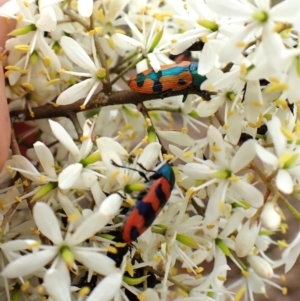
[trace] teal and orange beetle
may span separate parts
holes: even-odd
[[[160,94],[163,96],[167,95],[168,92],[182,90],[187,88],[190,86],[194,86],[197,91],[201,93],[200,86],[207,78],[197,73],[198,67],[198,63],[193,62],[184,61],[178,64],[162,65],[160,71],[156,72],[151,68],[146,70],[131,77],[129,81],[129,86],[133,91],[144,94]],[[185,99],[187,95],[185,95],[184,98]]]
[[[112,164],[118,167],[136,171],[146,180],[147,185],[147,189],[139,194],[135,205],[127,214],[122,231],[121,237],[120,241],[130,244],[135,240],[150,227],[167,202],[171,195],[171,193],[175,184],[175,174],[170,164],[165,163],[156,170],[147,170],[142,165],[138,164],[144,171],[152,172],[153,173],[148,179],[145,174],[145,173],[139,170],[129,167],[119,165],[112,161]]]

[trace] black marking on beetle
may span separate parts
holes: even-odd
[[[179,84],[177,85],[187,85],[187,82],[183,79],[179,79],[177,83]]]

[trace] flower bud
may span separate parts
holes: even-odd
[[[123,199],[118,193],[113,193],[115,194],[112,194],[105,199],[100,206],[99,211],[101,213],[109,217],[112,217],[117,214],[121,206]]]
[[[273,270],[270,264],[264,259],[258,256],[251,255],[247,257],[249,263],[251,267],[255,272],[258,276],[265,278],[272,278],[273,276]]]
[[[281,222],[281,217],[278,211],[276,204],[269,202],[267,203],[266,203],[261,214],[261,220],[263,227],[264,227],[269,230],[274,231],[278,228]]]

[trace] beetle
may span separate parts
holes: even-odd
[[[146,94],[156,94],[160,93],[164,97],[168,92],[182,90],[189,87],[191,85],[195,87],[197,91],[201,93],[200,86],[207,78],[197,73],[198,67],[198,63],[194,62],[184,61],[178,64],[163,65],[160,70],[156,72],[151,68],[148,69],[131,77],[128,84],[131,89],[136,92]],[[187,94],[186,94],[183,101],[185,101]]]
[[[112,162],[115,166],[128,169],[139,172],[139,174],[147,181],[147,189],[139,193],[135,204],[129,211],[126,216],[122,230],[122,239],[125,243],[130,244],[135,240],[152,225],[155,219],[158,215],[169,199],[175,183],[175,176],[172,167],[167,163],[165,163],[155,171],[153,170],[146,170],[140,163],[139,166],[145,171],[154,173],[148,179],[144,173],[133,168],[117,165],[116,163]]]

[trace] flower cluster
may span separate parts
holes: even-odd
[[[136,0],[34,1],[8,0],[0,9],[0,17],[15,20],[15,28],[9,35],[2,53],[2,61],[6,79],[6,93],[13,122],[22,122],[30,130],[12,136],[20,143],[12,143],[10,153],[0,176],[1,201],[0,292],[1,300],[97,301],[126,300],[255,300],[255,294],[265,295],[270,285],[286,294],[287,290],[283,283],[277,285],[278,268],[285,267],[285,273],[292,268],[300,252],[300,233],[288,244],[285,240],[275,241],[275,234],[284,234],[291,220],[300,218],[300,213],[292,204],[299,198],[300,168],[300,123],[298,116],[300,73],[300,20],[298,0],[285,0],[272,7],[269,0]],[[271,259],[269,250],[274,245],[283,252]],[[128,79],[137,72],[140,76],[131,78],[131,88],[140,87],[139,93],[128,90]],[[229,270],[233,267],[241,272],[229,283]],[[128,228],[126,236],[136,238],[129,244],[123,237]],[[159,172],[166,164],[171,168],[166,172]]]

